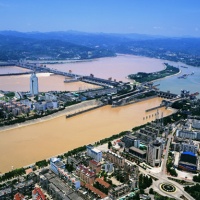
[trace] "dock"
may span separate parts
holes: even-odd
[[[157,106],[146,110],[145,112],[148,112],[159,109],[160,108],[165,107],[165,105],[159,105],[161,106]]]

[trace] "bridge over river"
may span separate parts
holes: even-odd
[[[93,76],[93,75],[88,76],[78,75],[80,74],[75,74],[70,72],[66,72],[60,71],[56,69],[47,68],[45,65],[39,65],[34,63],[28,64],[30,63],[22,64],[17,63],[16,65],[20,67],[28,69],[36,72],[51,73],[63,76],[72,78],[85,82],[98,85],[105,87],[116,87],[120,85],[121,83],[115,81],[99,78]]]

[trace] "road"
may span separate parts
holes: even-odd
[[[183,186],[174,181],[170,180],[166,177],[169,177],[163,174],[161,177],[160,173],[153,173],[149,171],[144,170],[143,168],[139,167],[140,172],[142,172],[144,174],[149,175],[159,180],[153,181],[152,187],[155,191],[164,196],[168,196],[174,198],[178,200],[184,200],[179,197],[182,195],[183,195],[189,200],[196,200],[186,192],[184,190]],[[161,190],[160,185],[163,183],[169,183],[175,186],[176,186],[176,192],[172,193],[168,193]]]
[[[169,150],[169,146],[170,148],[171,141],[173,137],[173,135],[176,130],[175,128],[174,128],[171,134],[168,135],[168,139],[166,147],[165,155],[163,161],[162,162],[161,171],[161,175],[166,174],[166,166]]]
[[[167,178],[169,177],[171,177],[166,174],[166,164],[168,156],[170,144],[171,144],[171,140],[173,137],[174,132],[175,134],[176,128],[174,128],[171,134],[168,135],[168,139],[166,147],[165,155],[163,160],[162,163],[161,169],[156,172],[153,171],[148,169],[148,167],[146,170],[139,166],[139,170],[144,174],[149,175],[159,180],[153,181],[153,185],[151,186],[154,190],[155,191],[164,196],[166,196],[174,198],[178,200],[184,200],[179,196],[183,195],[189,200],[196,200],[186,192],[184,191],[184,187],[178,183]],[[176,186],[176,191],[172,193],[166,192],[162,190],[161,191],[160,185],[164,183],[169,183],[175,186]],[[131,164],[135,164],[128,160],[125,161]]]

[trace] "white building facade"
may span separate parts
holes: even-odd
[[[35,73],[33,73],[30,78],[30,93],[32,96],[37,95],[38,95],[39,90],[38,89],[38,78]]]
[[[147,150],[147,163],[154,167],[156,166],[160,166],[161,164],[162,155],[163,151],[163,144],[159,141],[157,140],[153,142],[148,145]]]
[[[91,157],[97,162],[101,162],[102,158],[102,152],[99,150],[95,148],[91,145],[88,145],[87,148],[87,155]]]

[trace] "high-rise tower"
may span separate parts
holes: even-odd
[[[35,73],[35,72],[31,75],[30,80],[30,92],[32,96],[37,95],[38,95],[38,79]]]

